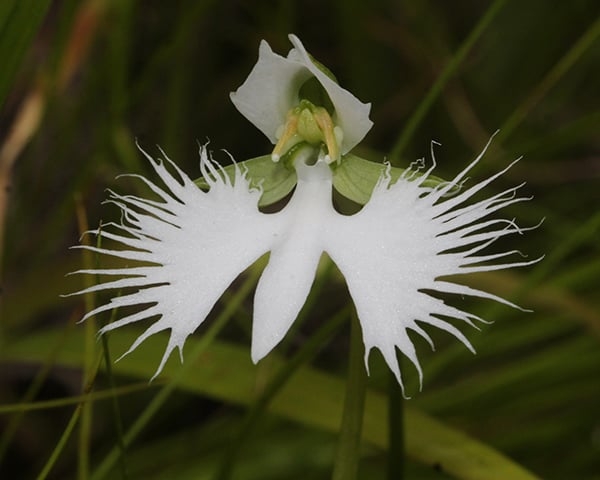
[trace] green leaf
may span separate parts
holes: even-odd
[[[270,155],[258,157],[224,167],[221,169],[234,183],[236,169],[240,169],[242,172],[246,171],[252,188],[262,188],[262,195],[259,202],[259,206],[264,206],[272,204],[281,199],[291,192],[297,182],[297,178],[295,170],[291,169],[286,166],[287,162],[282,159],[278,162],[273,162]],[[207,190],[209,186],[205,179],[201,177],[194,182],[203,190]]]
[[[0,57],[2,61],[2,67],[0,71],[0,107],[1,107],[9,91],[15,75],[28,48],[50,4],[50,0],[1,0],[0,5]]]
[[[333,184],[335,189],[344,196],[357,203],[363,205],[367,203],[375,186],[382,176],[388,173],[391,179],[390,185],[395,183],[406,169],[394,167],[386,164],[372,162],[350,154],[348,154],[343,157],[341,162],[335,167],[333,175]],[[447,182],[440,178],[431,175],[423,182],[423,186],[430,187],[434,187]],[[419,178],[422,174],[416,172],[414,178]]]
[[[407,406],[405,411],[406,443],[407,454],[417,461],[438,468],[454,477],[469,480],[529,480],[537,478],[492,448],[416,409]],[[190,373],[180,382],[180,388],[201,395],[210,396],[226,402],[242,405],[250,405],[258,393],[257,367],[252,364],[247,347],[240,347],[223,342],[213,341],[199,358],[186,358],[184,367],[173,357],[167,364],[161,377],[167,379],[179,369],[188,367]],[[299,369],[270,404],[270,412],[302,424],[328,431],[339,430],[344,393],[344,380],[309,367]],[[153,375],[158,359],[162,356],[167,339],[166,335],[157,334],[131,355],[114,365],[114,373],[148,379]],[[368,391],[366,397],[363,439],[379,448],[387,448],[387,400],[380,392]],[[3,361],[28,362],[43,361],[48,345],[54,345],[64,333],[59,328],[29,336],[8,346],[3,353]],[[74,329],[57,358],[57,364],[63,367],[81,368],[84,355],[83,329]],[[141,330],[130,328],[110,333],[111,349],[116,352],[124,352],[137,337]],[[270,361],[274,370],[278,370],[284,360],[271,353]],[[187,340],[186,351],[191,352],[199,340],[191,337]]]

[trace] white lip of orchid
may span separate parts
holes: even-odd
[[[341,87],[318,67],[312,60],[300,40],[294,35],[288,35],[293,47],[286,58],[274,53],[266,41],[262,41],[259,48],[259,57],[258,61],[243,84],[229,96],[236,107],[245,117],[265,134],[274,145],[279,141],[277,133],[286,125],[288,112],[300,104],[299,92],[300,88],[311,77],[315,77],[327,94],[334,108],[332,118],[341,155],[346,154],[360,142],[373,125],[369,117],[371,103],[362,103],[349,92]]]
[[[262,214],[257,208],[260,192],[251,188],[245,173],[237,167],[232,181],[211,160],[205,147],[201,147],[201,172],[211,187],[207,193],[199,190],[189,177],[169,160],[165,162],[146,156],[165,186],[161,187],[138,176],[158,197],[160,201],[111,193],[111,201],[123,210],[122,223],[92,232],[127,248],[114,250],[106,247],[79,246],[101,254],[144,263],[139,266],[82,270],[75,272],[119,278],[81,290],[77,294],[114,290],[120,292],[107,303],[88,312],[82,320],[114,308],[140,306],[142,310],[130,313],[103,328],[101,333],[150,318],[156,319],[124,355],[130,352],[152,334],[170,329],[168,344],[155,376],[159,374],[174,348],[181,352],[187,337],[198,328],[231,282],[264,253],[270,252],[269,262],[262,274],[255,294],[251,356],[256,363],[279,343],[296,318],[309,293],[321,255],[326,252],[344,276],[360,320],[365,346],[365,365],[372,347],[379,349],[402,387],[402,378],[397,358],[397,349],[410,359],[422,381],[421,368],[408,329],[434,344],[423,328],[423,324],[445,330],[473,351],[467,337],[446,319],[452,318],[473,326],[481,318],[446,304],[428,292],[487,298],[518,308],[500,297],[443,279],[455,275],[530,265],[540,260],[499,260],[518,251],[489,254],[480,253],[501,237],[525,231],[510,220],[485,218],[507,206],[529,199],[517,197],[517,186],[473,203],[470,199],[511,167],[449,198],[445,194],[462,181],[484,152],[450,182],[435,188],[422,186],[433,167],[418,179],[411,167],[391,186],[389,177],[382,176],[369,201],[359,213],[345,217],[334,210],[331,199],[332,173],[322,155],[313,166],[306,163],[315,156],[315,148],[300,148],[294,164],[298,175],[298,185],[287,207],[274,214]],[[133,289],[133,293],[120,294],[121,289]]]

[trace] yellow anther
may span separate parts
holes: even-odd
[[[272,152],[272,161],[277,162],[283,154],[285,154],[290,148],[301,140],[297,134],[298,128],[298,116],[292,109],[287,115],[286,122],[283,127],[280,137]]]
[[[326,109],[321,107],[318,107],[313,114],[314,118],[322,133],[323,133],[325,144],[327,148],[329,160],[328,163],[332,163],[339,160],[340,156],[338,142],[334,130],[335,126],[330,115]]]
[[[315,145],[324,144],[327,150],[326,161],[330,163],[340,160],[340,153],[339,144],[341,140],[341,134],[339,127],[335,126],[329,113],[325,108],[316,106],[306,100],[302,100],[299,105],[289,111],[287,115],[285,124],[280,127],[281,133],[275,146],[272,153],[272,160],[276,162],[291,148],[299,142],[304,141],[310,144]]]

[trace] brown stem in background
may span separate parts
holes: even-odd
[[[39,125],[44,109],[46,99],[42,88],[38,85],[27,95],[15,120],[8,136],[4,144],[0,150],[0,258],[4,250],[4,238],[6,223],[6,217],[12,183],[12,170],[17,158],[26,146]]]
[[[2,270],[2,258],[4,254],[4,240],[7,227],[6,220],[12,182],[12,170],[17,160],[32,138],[37,131],[44,113],[49,91],[42,82],[36,81],[34,86],[25,97],[6,138],[0,149],[0,275]],[[74,75],[80,69],[86,58],[107,6],[107,1],[90,0],[82,5],[75,17],[69,40],[65,49],[61,63],[57,73],[56,90],[61,93],[65,91]]]

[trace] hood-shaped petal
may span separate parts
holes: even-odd
[[[299,102],[298,93],[301,86],[312,74],[305,66],[298,62],[292,61],[273,52],[268,43],[264,40],[260,43],[258,61],[243,84],[234,92],[230,94],[231,100],[240,113],[267,136],[274,145],[277,141],[277,132],[280,126],[285,123],[288,111]]]
[[[202,174],[211,186],[208,192],[201,191],[186,174],[181,171],[169,160],[165,162],[146,156],[163,183],[163,188],[139,176],[162,201],[156,201],[133,196],[124,196],[112,193],[111,198],[123,211],[123,224],[113,226],[119,235],[103,229],[98,232],[105,244],[113,240],[126,249],[111,250],[107,247],[81,247],[104,254],[152,264],[142,268],[135,266],[112,269],[85,270],[79,273],[119,276],[124,278],[99,284],[78,293],[126,288],[134,289],[133,293],[115,297],[107,304],[87,314],[85,318],[110,308],[124,306],[144,306],[143,310],[116,320],[104,328],[103,332],[152,317],[159,317],[134,344],[127,353],[135,348],[147,337],[162,330],[171,330],[167,348],[156,374],[160,372],[171,352],[177,347],[181,351],[187,337],[202,323],[224,291],[237,276],[258,258],[270,249],[275,224],[272,217],[258,212],[259,191],[251,189],[244,174],[238,168],[233,182],[216,167],[204,148],[200,150]],[[175,170],[175,176],[168,171]]]
[[[274,145],[277,141],[277,131],[286,121],[287,112],[299,104],[299,89],[310,77],[315,77],[327,93],[334,107],[333,121],[343,130],[343,137],[340,149],[342,154],[347,153],[362,140],[373,124],[369,118],[370,104],[364,104],[326,75],[311,59],[300,40],[294,35],[289,35],[290,40],[295,48],[291,49],[286,58],[274,53],[266,41],[260,43],[258,61],[244,83],[230,97],[235,106],[245,117],[265,134]]]
[[[288,60],[297,61],[303,64],[321,84],[327,93],[335,109],[333,120],[343,131],[343,137],[340,149],[342,154],[346,154],[360,142],[372,127],[373,123],[369,118],[371,104],[361,102],[350,92],[342,88],[316,65],[312,62],[308,53],[299,39],[294,35],[288,35],[295,48],[288,53]]]

